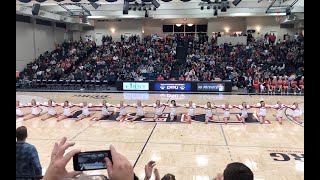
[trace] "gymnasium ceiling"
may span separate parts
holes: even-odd
[[[236,7],[232,2],[232,0],[228,0],[230,7],[225,13],[218,9],[218,16],[214,16],[212,7],[208,10],[206,5],[202,11],[200,8],[199,4],[204,2],[200,0],[191,0],[188,2],[183,2],[180,0],[173,0],[170,2],[165,2],[161,0],[157,0],[160,4],[156,11],[152,9],[147,11],[149,18],[157,19],[180,18],[207,18],[243,16],[247,17],[250,16],[285,16],[285,8],[291,5],[296,0],[242,0]],[[110,3],[104,0],[100,0],[95,3],[102,4],[96,10],[91,6],[87,0],[81,0],[80,2],[86,9],[90,11],[91,15],[87,17],[90,19],[102,19],[137,18],[145,18],[145,11],[138,11],[129,10],[128,15],[123,15],[123,8],[124,0],[117,0],[116,2]],[[63,8],[54,0],[47,0],[41,4],[41,11],[49,12],[65,16],[69,16],[67,10]],[[293,13],[304,13],[304,0],[298,0],[291,11]],[[24,6],[31,8],[33,4],[38,2],[33,0],[28,3],[23,3],[18,0],[16,0],[17,12],[19,7],[20,8]],[[285,7],[274,11],[274,13],[266,13],[266,9],[272,4],[271,10],[280,6]],[[72,5],[65,6],[72,11],[80,10],[82,8]],[[74,3],[70,0],[65,0],[59,3]],[[141,3],[141,0],[137,0],[138,3]]]

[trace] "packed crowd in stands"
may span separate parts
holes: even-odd
[[[175,80],[198,81],[231,80],[236,87],[243,88],[252,85],[254,79],[258,79],[260,83],[267,87],[265,80],[275,76],[277,80],[286,78],[290,81],[298,78],[298,83],[304,72],[304,38],[302,34],[297,34],[290,40],[289,34],[284,41],[276,41],[274,34],[267,34],[254,39],[251,34],[247,45],[216,44],[216,38],[220,36],[217,34],[210,38],[205,34],[181,36],[178,34],[165,36],[151,35],[143,37],[141,41],[139,36],[122,36],[120,42],[114,42],[111,36],[106,36],[102,38],[103,44],[97,48],[93,41],[85,41],[67,42],[57,46],[56,50],[42,54],[38,59],[28,65],[20,74],[20,78],[30,79],[83,80],[107,80],[110,82],[129,80],[141,81],[146,80]],[[187,47],[187,56],[185,64],[177,64],[176,49],[180,44]],[[172,72],[174,66],[179,66],[179,73],[176,77]]]

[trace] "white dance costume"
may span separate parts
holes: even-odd
[[[195,112],[196,104],[194,103],[192,103],[191,107],[188,103],[186,106],[188,109],[188,114],[187,112],[188,116],[195,116]]]
[[[233,108],[229,105],[228,107],[225,107],[225,105],[222,105],[221,107],[224,111],[224,117],[226,118],[230,118],[230,109]]]
[[[64,116],[71,116],[71,108],[68,106],[64,106],[63,113]]]
[[[283,112],[285,108],[285,106],[286,105],[282,104],[279,106],[277,103],[274,107],[277,111],[276,118],[282,118],[283,116]]]
[[[125,106],[127,105],[119,106],[121,105],[116,106],[119,108],[119,115],[122,116],[126,115]]]
[[[48,106],[48,114],[52,116],[57,114],[54,108],[54,106]]]
[[[212,117],[213,116],[212,111],[212,107],[208,107],[207,105],[204,106],[206,114],[204,115],[207,117]]]
[[[259,112],[257,113],[259,117],[265,117],[266,115],[266,109],[268,109],[264,106],[261,106],[260,102],[259,104],[258,102],[257,107],[259,107]]]
[[[241,116],[239,117],[244,118],[248,118],[248,112],[247,112],[250,107],[248,106],[250,105],[246,105],[244,108],[242,105],[239,105],[239,109],[241,110]]]
[[[141,106],[135,105],[134,105],[136,108],[136,116],[144,116],[143,105],[142,103]]]
[[[294,105],[291,107],[293,110],[293,115],[292,113],[293,117],[300,117],[302,113],[301,112],[299,108]]]
[[[90,115],[89,109],[88,106],[83,106],[82,109],[82,114],[86,116]]]
[[[169,105],[170,109],[170,116],[176,116],[177,115],[176,110],[176,106],[175,106],[172,104]]]
[[[158,116],[162,115],[161,105],[157,106],[154,102],[153,106],[155,109],[155,115],[159,115]]]
[[[111,106],[109,105],[111,104],[107,103],[106,104],[102,106],[102,110],[101,114],[104,116],[108,116],[112,113],[110,112],[109,112],[107,108]]]
[[[16,115],[19,116],[23,116],[24,115],[20,108],[21,106],[22,108],[22,104],[19,104],[19,106],[16,106]]]

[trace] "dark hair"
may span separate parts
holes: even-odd
[[[176,106],[176,101],[175,100],[171,100],[171,105],[173,102],[174,106]]]
[[[160,179],[162,180],[175,180],[175,176],[172,174],[168,174],[170,173],[167,174]]]
[[[253,172],[244,164],[239,162],[236,162],[228,164],[224,171],[223,176],[223,180],[253,180],[254,178]]]
[[[17,128],[16,131],[16,137],[18,141],[24,141],[27,137],[28,136],[27,132],[27,128],[25,126],[21,126]]]

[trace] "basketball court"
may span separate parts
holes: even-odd
[[[155,122],[151,121],[149,117],[153,117],[154,108],[150,107],[144,108],[146,114],[145,118],[130,123],[130,114],[123,122],[117,122],[112,115],[109,120],[93,121],[91,117],[77,122],[72,118],[58,122],[53,118],[42,122],[39,117],[26,121],[16,120],[16,127],[23,125],[28,128],[28,142],[35,145],[38,151],[42,167],[45,171],[49,164],[51,151],[55,142],[59,141],[63,136],[76,143],[74,147],[86,151],[103,150],[108,148],[111,143],[116,149],[127,157],[134,167],[134,171],[140,179],[144,179],[144,167],[150,159],[156,161],[160,174],[173,173],[178,180],[211,180],[218,173],[222,172],[228,163],[237,161],[245,163],[253,172],[256,180],[299,180],[304,179],[304,127],[290,118],[290,109],[286,110],[281,126],[273,116],[277,111],[273,109],[268,109],[265,123],[260,125],[254,116],[258,109],[249,109],[250,121],[243,125],[239,120],[240,109],[232,109],[230,123],[223,124],[223,113],[222,109],[212,110],[215,115],[214,122],[204,124],[204,109],[196,108],[197,117],[190,124],[182,121],[187,110],[181,107],[177,108],[177,112],[182,114],[173,122],[169,122],[165,113],[169,113],[169,108],[165,108],[163,117]],[[287,105],[291,105],[295,102],[299,102],[299,107],[303,113],[304,96],[277,96],[206,94],[172,94],[166,93],[162,94],[141,92],[137,93],[132,92],[114,93],[40,92],[16,92],[16,98],[23,104],[29,103],[33,98],[42,103],[51,99],[57,103],[61,103],[67,100],[73,103],[81,103],[85,101],[94,104],[99,104],[105,99],[111,104],[118,104],[121,100],[128,104],[132,104],[139,100],[146,104],[151,104],[158,100],[162,103],[168,103],[172,100],[176,100],[177,104],[186,104],[191,100],[198,105],[205,105],[208,100],[216,105],[221,105],[228,102],[232,105],[239,105],[244,101],[251,105],[256,104],[262,99],[269,105],[274,105],[278,100]],[[85,172],[91,174],[107,174],[106,170]],[[135,108],[126,108],[127,112],[134,116]],[[67,166],[67,170],[73,170],[72,161]],[[95,116],[99,116],[101,112],[93,110]],[[61,114],[63,108],[59,107],[55,109]],[[116,114],[118,109],[110,109]],[[300,118],[304,123],[304,114]],[[22,110],[27,113],[28,108]]]

